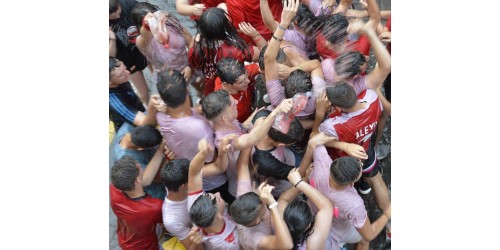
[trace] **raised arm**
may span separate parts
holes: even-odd
[[[114,57],[116,57],[117,52],[116,37],[115,33],[113,31],[110,26],[109,31],[109,56]]]
[[[321,63],[316,59],[312,59],[314,60],[310,60],[304,61],[292,67],[288,67],[287,65],[283,64],[278,64],[278,69],[279,77],[284,79],[288,78],[291,73],[292,72],[298,69],[302,70],[304,71],[312,74],[316,69],[321,68]],[[321,77],[323,77],[322,71],[321,69]],[[315,75],[317,75],[316,72]]]
[[[133,122],[135,126],[148,125],[155,126],[156,124],[156,117],[157,111],[155,107],[156,102],[150,101],[149,101],[147,109],[147,114],[145,114],[139,111],[136,115]],[[156,99],[159,98],[159,95],[151,95],[150,100]]]
[[[385,211],[382,214],[379,218],[372,223],[370,222],[369,218],[366,218],[366,220],[364,224],[361,228],[356,228],[357,230],[360,234],[365,240],[370,241],[374,239],[384,228],[386,224],[387,224],[391,217],[391,208],[389,205],[389,208]]]
[[[149,186],[153,181],[157,173],[165,159],[164,155],[165,149],[165,141],[162,140],[151,160],[148,163],[143,173],[142,182],[143,187]]]
[[[262,48],[268,44],[267,42],[250,23],[242,22],[239,23],[239,28],[241,32],[250,37],[251,37],[257,46],[259,50],[259,53],[254,53],[254,55],[257,54],[257,55],[260,54],[260,50],[262,50]]]
[[[275,227],[274,229],[275,235],[271,235],[265,236],[262,239],[256,246],[260,249],[289,249],[293,248],[293,241],[290,234],[289,230],[285,222],[284,223],[283,215],[278,208],[277,203],[275,206],[276,201],[272,195],[271,192],[274,187],[267,184],[267,182],[264,182],[259,186],[258,191],[259,195],[261,198],[268,206],[273,205],[270,209],[271,215],[271,219],[273,220]]]
[[[277,23],[274,19],[274,17],[271,11],[267,0],[260,0],[260,9],[262,18],[264,23],[268,29],[272,32],[274,32],[278,26],[278,21]]]
[[[352,0],[341,0],[339,4],[335,10],[334,10],[333,14],[338,13],[343,13],[345,14],[351,5],[352,4]]]
[[[215,161],[213,163],[205,164],[203,168],[203,176],[212,176],[218,174],[223,173],[227,170],[228,164],[229,162],[227,153],[230,149],[231,147],[230,142],[235,139],[237,138],[237,136],[233,134],[229,134],[222,138],[221,142],[217,151],[217,157]]]
[[[368,22],[373,29],[376,30],[378,25],[379,24],[381,19],[381,15],[379,7],[376,0],[367,0],[367,8],[368,14],[370,18]]]
[[[189,4],[189,0],[176,0],[176,8],[177,12],[181,15],[188,16],[193,16],[191,15],[197,16],[201,16],[201,15],[205,9],[206,8],[204,4],[197,4],[191,5]]]
[[[205,139],[201,139],[198,144],[199,151],[191,161],[189,166],[188,181],[188,192],[195,192],[203,189],[202,171],[201,171],[205,163],[206,157],[214,150],[208,143]]]

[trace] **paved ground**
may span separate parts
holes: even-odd
[[[194,22],[187,17],[178,15],[175,10],[175,0],[169,0],[165,1],[159,0],[147,0],[142,2],[148,2],[156,5],[165,10],[176,15],[183,25],[190,30],[190,31],[194,36],[195,31]],[[110,224],[109,231],[109,248],[113,250],[118,250],[122,249],[118,245],[116,234],[116,217],[109,207],[109,220]],[[373,193],[372,191],[369,195],[362,195],[365,202],[368,212],[370,220],[373,221],[377,219],[380,215],[380,211],[377,207],[374,200]],[[383,179],[390,188],[391,180],[391,154],[386,158],[379,162],[383,169]],[[390,246],[385,246],[385,233],[381,233],[377,238],[370,242],[370,248],[374,250],[386,249],[390,249]],[[389,145],[391,144],[391,129],[390,118],[389,118],[382,137],[382,143]],[[157,93],[156,87],[152,80],[151,75],[148,70],[145,70],[145,76],[152,93]],[[391,10],[391,0],[377,0],[381,10]],[[359,7],[358,0],[352,0],[355,8]],[[353,249],[353,245],[347,245],[346,249]],[[370,67],[374,66],[373,60],[371,60]]]

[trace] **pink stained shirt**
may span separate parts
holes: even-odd
[[[148,45],[146,56],[147,60],[152,64],[155,70],[161,70],[164,66],[178,71],[182,71],[188,64],[187,44],[183,36],[175,31],[172,27],[166,26],[169,36],[169,48],[166,48],[161,44],[154,39],[152,39]]]
[[[160,131],[166,142],[167,147],[174,153],[177,159],[185,158],[191,161],[198,152],[198,143],[201,138],[206,139],[210,146],[214,146],[214,134],[211,125],[205,118],[194,111],[194,109],[191,109],[192,115],[187,117],[177,118],[173,118],[164,113],[157,113],[157,121],[160,127]],[[205,177],[203,179],[203,184],[204,190],[212,190],[224,184],[227,179],[226,175],[224,173],[213,176]],[[214,156],[214,152],[207,157],[206,161],[208,162],[212,160]]]

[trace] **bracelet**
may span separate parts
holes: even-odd
[[[278,28],[279,28],[283,30],[287,30],[288,29],[282,26],[281,25],[280,23],[278,26]]]
[[[254,40],[255,43],[257,43],[263,38],[261,37],[257,38],[259,39]],[[257,37],[257,36],[256,35],[256,37]],[[253,39],[253,38],[252,37],[252,39]]]
[[[278,206],[278,204],[279,203],[275,202],[267,207],[269,208],[267,209],[271,210],[273,208]]]
[[[272,37],[277,40],[281,42],[282,41],[284,40],[282,39],[278,39],[273,33]]]
[[[298,187],[296,186],[304,180],[301,180],[299,181],[294,185],[296,189]]]

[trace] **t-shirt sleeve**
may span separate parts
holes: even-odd
[[[328,169],[328,173],[330,170],[330,166],[332,162],[332,161],[324,145],[320,145],[316,147],[316,148],[313,152],[314,166],[318,168],[318,170],[321,169]]]
[[[277,107],[285,97],[284,88],[280,83],[278,79],[274,80],[268,81],[266,83],[267,92],[268,92],[271,103],[274,107]]]
[[[109,104],[110,110],[114,112],[131,124],[134,124],[134,120],[138,112],[139,112],[133,105],[129,105],[122,102],[117,95],[114,95],[110,94],[109,97]]]
[[[329,136],[337,137],[338,139],[338,135],[334,127],[333,126],[333,118],[330,118],[321,123],[319,127],[319,131],[324,133]]]
[[[253,155],[253,163],[256,164],[258,174],[268,177],[272,177],[277,180],[286,180],[289,173],[294,167],[281,162],[273,156],[270,152],[256,151]]]
[[[348,215],[348,219],[353,223],[354,227],[359,228],[363,227],[364,223],[366,222],[367,216],[367,212],[364,206],[364,204],[360,204],[362,205],[356,207],[349,212]]]
[[[313,86],[313,91],[315,96],[318,97],[321,95],[321,94],[325,89],[326,88],[325,81],[323,78],[314,76],[311,79]]]

